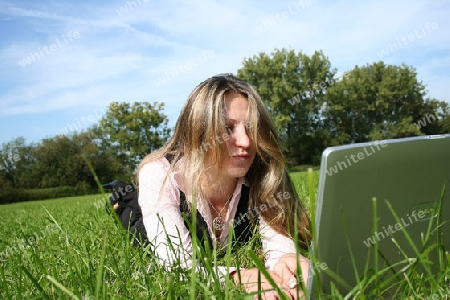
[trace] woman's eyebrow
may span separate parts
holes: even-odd
[[[233,122],[237,122],[237,120],[232,118],[227,118],[226,121],[228,122],[229,121]]]

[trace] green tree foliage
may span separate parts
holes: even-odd
[[[372,64],[361,67],[357,67],[343,75],[342,79],[329,88],[326,99],[327,108],[324,112],[324,116],[327,120],[332,137],[340,144],[369,141],[373,139],[398,138],[428,134],[434,134],[440,131],[438,122],[426,124],[423,128],[418,128],[415,124],[427,114],[435,114],[442,103],[435,100],[425,100],[425,86],[417,78],[417,74],[414,68],[404,65],[398,66],[386,65],[382,62]]]
[[[380,124],[376,124],[369,134],[370,140],[377,140],[398,138],[402,138],[414,136],[419,136],[424,134],[418,129],[416,125],[412,123],[412,117],[406,117],[398,123],[394,125],[392,123]]]
[[[441,121],[441,126],[444,133],[450,133],[450,112],[446,117],[446,118]]]
[[[322,52],[316,52],[311,56],[301,53],[296,53],[292,50],[276,50],[269,55],[263,53],[248,59],[244,60],[242,68],[238,70],[237,75],[252,84],[261,96],[273,117],[276,128],[282,138],[285,155],[291,164],[308,163],[318,163],[321,150],[328,145],[328,133],[321,117],[321,113],[327,88],[333,84],[336,71],[331,68],[331,64]]]
[[[27,144],[24,137],[18,137],[9,142],[3,143],[0,152],[0,175],[5,183],[5,185],[11,186],[24,187],[32,185],[36,183],[32,175],[31,171],[36,160],[33,154],[33,144]]]
[[[39,187],[44,188],[62,186],[73,186],[77,184],[84,184],[89,187],[93,188],[97,187],[97,180],[104,182],[110,181],[118,175],[119,171],[118,164],[115,157],[109,152],[105,152],[100,149],[94,130],[90,129],[89,130],[67,136],[63,135],[59,135],[53,138],[44,139],[34,150],[34,154],[36,158],[35,167],[39,176]],[[90,168],[92,167],[95,172],[95,176]]]
[[[99,134],[101,138],[101,148],[106,151],[108,149],[112,150],[118,158],[123,167],[123,171],[134,171],[144,156],[162,146],[166,142],[171,130],[167,128],[168,118],[161,112],[164,107],[164,103],[135,102],[131,105],[130,103],[119,103],[115,102],[110,104],[106,113],[100,121],[96,130]]]
[[[310,56],[284,49],[276,50],[270,54],[262,53],[244,60],[242,68],[237,71],[239,77],[251,83],[258,91],[272,115],[277,129],[283,141],[283,148],[287,158],[291,164],[318,164],[323,149],[329,146],[382,139],[405,137],[449,132],[449,105],[445,102],[427,98],[425,87],[417,78],[416,70],[412,67],[404,65],[389,65],[379,62],[355,68],[343,74],[339,81],[335,77],[336,73],[328,59],[322,52],[316,52]]]
[[[446,133],[450,133],[450,131],[446,125],[446,120],[450,115],[450,107],[449,103],[443,101],[439,101],[435,99],[426,99],[421,111],[421,117],[413,124],[419,129],[421,133],[428,135]]]
[[[100,150],[99,146],[92,130],[88,130],[83,132],[73,134],[68,136],[62,135],[44,139],[39,144],[26,144],[25,139],[21,137],[4,144],[0,152],[2,157],[4,157],[0,173],[4,184],[12,188],[26,189],[35,188],[49,188],[63,186],[72,186],[85,184],[87,188],[94,188],[97,186],[96,179],[91,171],[87,162],[89,161],[100,181],[104,182],[110,180],[119,173],[119,169],[114,157],[111,153],[105,153]]]
[[[24,138],[20,137],[3,144],[0,148],[0,187],[3,192],[3,198],[13,195],[22,197],[25,190],[32,189],[46,189],[60,187],[72,187],[76,193],[97,188],[98,182],[105,183],[117,178],[129,182],[133,179],[135,167],[140,159],[149,152],[161,146],[166,140],[169,133],[167,127],[167,117],[160,112],[164,104],[150,104],[146,102],[140,103],[136,102],[131,106],[126,103],[111,103],[108,111],[97,126],[92,127],[84,131],[66,135],[59,135],[41,140],[38,144],[27,144]],[[8,202],[15,200],[2,199]]]

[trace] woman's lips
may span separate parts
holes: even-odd
[[[250,155],[246,154],[241,154],[237,155],[234,155],[233,158],[239,160],[245,160],[250,158]]]

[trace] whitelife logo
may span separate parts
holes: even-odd
[[[177,67],[173,67],[171,71],[166,71],[163,76],[157,79],[154,83],[156,86],[160,86],[170,81],[183,73],[189,72],[191,69],[196,67],[207,61],[215,56],[214,51],[210,50],[205,50],[201,52],[203,53],[198,53],[196,58],[192,57],[189,61],[182,65],[178,65]]]
[[[56,43],[54,43],[49,46],[45,46],[41,49],[39,46],[38,51],[39,52],[30,52],[29,56],[19,61],[19,64],[23,67],[29,66],[30,65],[34,62],[35,62],[56,51],[64,47],[74,40],[81,38],[79,32],[75,31],[74,32],[70,31],[67,33],[67,37],[64,35],[62,35],[63,40],[56,39]]]
[[[388,145],[386,141],[376,141],[375,143],[363,148],[364,151],[361,151],[356,154],[351,154],[350,157],[346,156],[345,155],[346,161],[338,161],[336,165],[326,170],[325,171],[328,176],[333,176],[331,175],[336,174],[340,171],[338,170],[342,171],[352,165],[352,162],[356,164],[357,163],[365,158],[374,154],[378,151],[379,151],[383,148],[387,147]]]
[[[383,227],[383,231],[377,232],[371,237],[367,238],[363,243],[368,247],[371,245],[375,245],[375,243],[380,241],[388,236],[393,234],[398,231],[402,230],[402,228],[406,228],[414,222],[425,219],[426,214],[422,211],[417,212],[415,211],[414,210],[411,217],[408,213],[407,216],[408,220],[406,222],[404,218],[401,218],[401,223],[397,223],[393,226],[389,225],[387,229],[384,225]]]
[[[420,28],[421,33],[416,28],[413,33],[409,34],[407,37],[403,36],[402,36],[399,41],[398,37],[396,40],[398,42],[393,44],[389,43],[385,49],[381,49],[377,54],[381,59],[397,51],[404,46],[406,46],[415,41],[422,38],[433,31],[438,29],[439,28],[437,23],[435,22],[431,23],[427,22],[424,29],[421,25]]]

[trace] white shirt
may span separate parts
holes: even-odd
[[[150,162],[142,168],[139,174],[139,203],[142,209],[144,225],[150,242],[154,245],[156,254],[168,267],[180,258],[182,265],[189,268],[193,267],[191,255],[193,253],[192,242],[189,229],[185,226],[183,217],[180,211],[180,190],[185,193],[186,201],[192,203],[192,197],[182,184],[181,176],[175,172],[171,172],[164,183],[169,170],[170,164],[165,157],[157,161]],[[274,266],[282,255],[288,253],[297,253],[293,240],[275,231],[261,218],[259,218],[259,232],[261,236],[266,268],[272,270]],[[209,207],[200,198],[197,202],[197,209],[207,224],[209,234],[212,240],[220,245],[225,245],[228,241],[227,237],[230,230],[230,224],[235,217],[236,212],[241,193],[242,184],[246,184],[245,178],[239,178],[235,189],[229,204],[229,208],[225,220],[225,226],[218,239],[213,233],[211,212]],[[169,242],[176,248],[176,254],[171,248]]]

